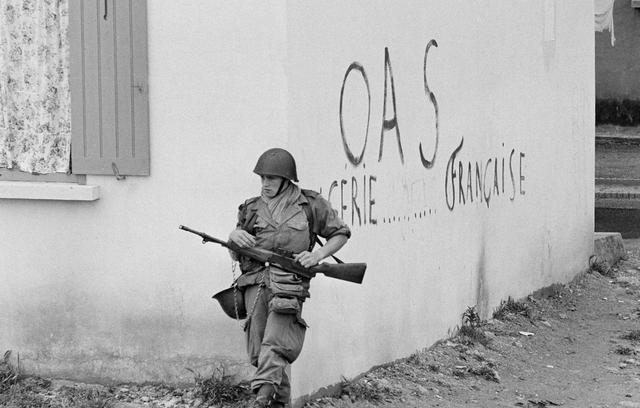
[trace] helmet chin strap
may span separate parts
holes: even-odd
[[[286,184],[290,181],[287,179],[283,178],[281,183],[275,195],[276,196],[278,196],[282,191],[285,187],[285,183]]]

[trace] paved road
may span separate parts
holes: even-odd
[[[621,183],[634,185],[640,185],[640,138],[600,138],[599,136],[596,140],[595,163],[595,171],[596,181],[603,184],[616,183]]]

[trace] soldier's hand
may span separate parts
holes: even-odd
[[[252,247],[256,245],[255,237],[244,230],[240,229],[236,229],[230,233],[229,237],[229,241],[234,243],[241,248]]]
[[[318,264],[322,259],[320,255],[315,252],[304,251],[296,255],[294,259],[301,264],[304,268],[309,268]]]

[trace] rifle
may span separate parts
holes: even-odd
[[[361,284],[367,267],[366,263],[351,263],[333,264],[321,263],[310,268],[305,268],[291,257],[268,250],[253,247],[247,248],[241,248],[232,242],[227,242],[216,238],[202,232],[197,231],[180,224],[179,229],[192,233],[201,237],[203,244],[210,242],[216,243],[233,251],[240,255],[248,257],[268,266],[271,264],[289,272],[293,273],[303,278],[310,279],[314,277],[317,273],[321,273],[328,277]]]

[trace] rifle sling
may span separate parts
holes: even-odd
[[[306,205],[302,205],[304,211],[307,218],[309,229],[310,239],[309,252],[312,252],[313,247],[316,243],[322,247],[323,244],[317,235],[312,231],[312,227],[314,222],[313,213],[310,207],[310,203]],[[251,210],[251,216],[246,220],[242,227],[246,231],[253,235],[255,234],[254,227],[257,220],[257,211],[254,209]],[[345,263],[343,261],[333,255],[330,256],[339,264]],[[304,190],[302,190],[302,191],[304,195]]]
[[[333,255],[331,255],[331,259],[332,257],[336,262],[340,264],[344,263],[343,261]],[[315,238],[316,242],[322,247],[323,245],[319,238],[318,238],[316,234]]]

